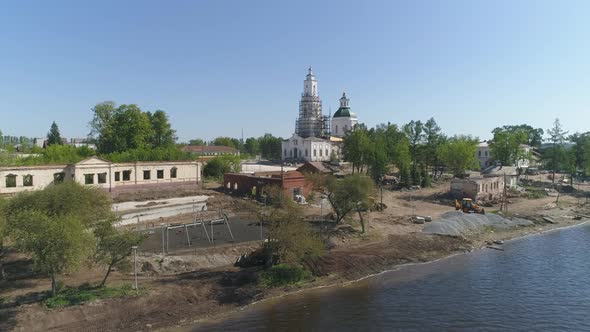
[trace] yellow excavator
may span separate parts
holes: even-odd
[[[456,198],[455,202],[455,206],[456,210],[460,210],[465,213],[472,213],[485,214],[485,210],[481,207],[473,202],[471,198],[463,198],[461,202],[459,202]]]

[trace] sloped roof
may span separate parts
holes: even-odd
[[[482,175],[487,176],[501,176],[505,175],[510,176],[516,176],[519,174],[518,169],[517,167],[511,166],[492,166],[485,169],[481,172]]]
[[[307,162],[301,166],[297,169],[297,171],[302,172],[307,171],[311,169],[313,169],[320,173],[330,173],[331,171],[329,168],[325,167],[323,163],[321,162]]]
[[[188,145],[190,146],[184,146],[181,150],[185,152],[198,153],[236,153],[239,151],[238,150],[232,147],[222,146],[192,146]]]

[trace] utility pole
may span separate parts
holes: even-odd
[[[502,206],[504,214],[507,215],[508,211],[507,200],[507,192],[506,179],[506,174],[505,171],[503,176],[504,178],[503,198],[503,202]]]
[[[137,269],[137,246],[132,246],[132,248],[134,255],[134,288],[137,292],[138,288],[138,284]]]

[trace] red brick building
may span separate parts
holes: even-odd
[[[250,194],[259,197],[265,192],[265,188],[272,186],[280,187],[283,191],[283,194],[293,198],[297,195],[301,195],[307,197],[310,193],[313,187],[302,173],[297,171],[289,171],[287,172],[269,172],[249,174],[239,173],[228,173],[224,174],[224,188],[233,194],[242,196]]]

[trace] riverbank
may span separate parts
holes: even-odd
[[[225,312],[218,315],[194,320],[192,326],[200,324],[208,324],[222,321],[229,315],[248,306],[269,300],[273,300],[298,293],[331,287],[341,287],[354,283],[413,264],[426,264],[449,258],[458,254],[479,250],[486,250],[492,241],[509,241],[533,235],[537,235],[552,231],[556,231],[589,223],[590,219],[586,218],[578,220],[567,218],[559,218],[559,223],[539,223],[532,226],[522,227],[496,232],[489,232],[471,235],[462,239],[456,238],[458,246],[453,249],[447,247],[447,250],[422,252],[414,257],[408,256],[393,264],[388,260],[395,256],[390,256],[391,252],[395,252],[397,248],[386,249],[387,246],[374,244],[370,246],[374,249],[380,248],[373,257],[359,260],[354,256],[347,266],[351,269],[344,269],[342,274],[329,274],[306,284],[288,288],[268,290],[260,299],[237,309]],[[183,328],[181,324],[173,328],[165,328],[161,331],[190,331],[190,328]],[[437,241],[445,242],[452,237],[438,236]],[[418,240],[416,249],[423,248],[425,242]],[[358,248],[364,253],[360,256],[367,256],[366,248]],[[335,257],[326,257],[327,261],[332,261]],[[391,238],[388,240],[403,240],[400,238]],[[372,271],[374,273],[363,274],[368,271]],[[501,244],[494,246],[501,248]],[[361,265],[357,265],[360,261]]]
[[[99,331],[139,331],[176,329],[210,321],[221,320],[228,314],[251,304],[268,299],[313,289],[343,285],[408,264],[429,262],[484,247],[488,241],[506,240],[582,223],[587,220],[575,220],[577,206],[572,203],[568,206],[544,209],[542,215],[549,216],[558,223],[552,224],[545,221],[539,215],[520,215],[536,221],[534,225],[499,231],[490,230],[458,237],[424,234],[417,225],[401,219],[390,219],[377,222],[381,216],[377,215],[370,226],[370,236],[361,236],[357,232],[333,234],[332,241],[339,244],[318,259],[305,263],[315,276],[310,282],[288,287],[269,289],[260,288],[257,277],[258,269],[239,269],[229,265],[241,248],[219,248],[214,253],[209,249],[201,256],[197,255],[194,262],[187,256],[178,256],[184,263],[164,261],[159,271],[149,271],[141,275],[140,283],[147,295],[126,298],[95,301],[72,307],[49,311],[40,303],[24,304],[15,309],[3,309],[0,313],[2,318],[1,329],[21,331],[51,330],[58,331],[80,330]],[[126,274],[115,274],[112,283],[130,283],[133,277]],[[217,257],[213,262],[209,257]]]

